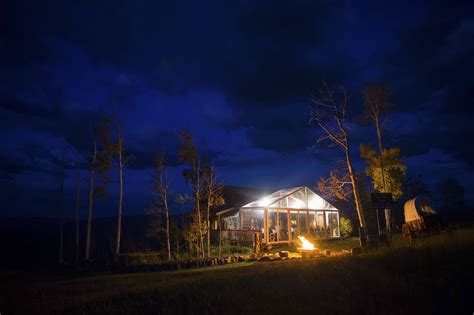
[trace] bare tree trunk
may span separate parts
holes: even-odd
[[[182,223],[183,225],[183,231],[186,231],[187,226],[186,225],[186,221],[184,213],[183,206],[181,206]],[[185,254],[188,254],[188,242],[186,241],[186,237],[184,237],[185,239],[184,245],[185,247],[184,252],[185,250]]]
[[[167,244],[168,260],[171,261],[171,252],[170,233],[170,228],[169,215],[169,211],[167,199],[167,195],[164,199],[165,206],[165,210],[166,228],[166,234]]]
[[[182,231],[186,231],[186,223],[183,206],[184,202],[184,199],[180,199],[181,209],[182,228]],[[184,253],[186,254],[188,253],[188,249],[187,242],[185,239],[184,246]]]
[[[352,165],[349,152],[349,147],[347,147],[346,152],[345,150],[347,169],[348,167],[349,176],[351,180],[352,184],[354,198],[357,212],[359,220],[360,226],[364,231],[367,235],[367,229],[365,221],[365,217],[362,210],[362,207],[360,199],[359,189],[355,174]]]
[[[207,242],[207,258],[210,258],[211,254],[210,241],[210,209],[212,197],[212,179],[213,174],[212,173],[212,168],[209,173],[208,175],[207,173],[207,184],[206,182],[207,188],[207,194],[206,215],[206,222]]]
[[[117,227],[116,236],[115,253],[116,259],[120,253],[121,235],[122,219],[123,197],[123,168],[124,162],[123,164],[122,139],[121,130],[119,125],[118,130],[118,144],[119,166],[119,205],[118,210]]]
[[[92,213],[93,209],[94,187],[94,183],[95,167],[97,155],[97,144],[95,140],[94,141],[94,149],[91,170],[90,174],[89,193],[88,213],[87,230],[86,240],[85,255],[85,260],[89,260],[90,258],[91,237],[92,227]]]
[[[61,173],[60,194],[60,199],[59,220],[59,264],[63,264],[64,262],[63,252],[64,250],[64,235],[63,226],[64,204],[64,175],[65,177],[64,170],[64,154],[61,161]]]
[[[168,196],[168,187],[169,183],[167,177],[164,183],[163,176],[165,171],[164,167],[164,156],[163,159],[161,166],[160,164],[160,188],[161,198],[163,202],[165,210],[166,230],[167,251],[168,255],[168,260],[171,261],[171,250],[170,229],[169,213]]]
[[[199,202],[198,203],[198,207],[199,225],[199,237],[201,244],[201,258],[204,258],[204,238],[202,234],[202,224],[201,211],[201,207]],[[199,174],[198,176],[199,186],[198,184],[199,189],[201,189],[200,176]],[[201,194],[199,191],[199,200],[201,199]],[[199,167],[199,172],[201,169],[201,167]]]
[[[347,167],[357,212],[360,226],[366,234],[367,230],[365,219],[360,198],[359,189],[356,177],[350,157],[350,138],[345,126],[346,120],[347,108],[350,98],[345,89],[341,88],[339,101],[335,94],[334,88],[330,87],[323,81],[323,87],[320,91],[320,98],[313,101],[316,105],[311,114],[310,122],[315,121],[323,131],[323,135],[317,141],[323,141],[328,140],[342,149],[345,155],[345,162]],[[339,189],[344,186],[338,186]]]
[[[381,169],[382,177],[383,192],[386,192],[386,181],[384,173],[385,172],[382,154],[383,153],[382,140],[382,125],[380,119],[383,115],[389,111],[391,105],[388,99],[390,95],[390,88],[386,85],[368,85],[363,88],[363,90],[365,111],[364,112],[365,117],[371,120],[374,124],[376,128],[379,152],[380,153],[379,160],[380,165]]]
[[[156,175],[155,179],[156,183],[156,192],[159,202],[160,212],[164,207],[165,217],[165,222],[166,242],[168,258],[168,261],[171,261],[171,247],[170,228],[169,205],[168,201],[169,185],[169,179],[167,176],[165,163],[166,159],[164,153],[159,153],[156,157]]]
[[[201,199],[200,194],[201,187],[200,180],[200,170],[201,172],[200,166],[200,162],[198,162],[197,174],[196,193],[195,191],[196,197],[196,207],[198,220],[199,238],[199,242],[200,252],[201,258],[204,258],[204,247],[202,231],[202,221],[201,217],[200,200]]]
[[[79,260],[80,240],[80,218],[79,214],[80,204],[80,173],[79,152],[77,152],[77,156],[76,165],[77,169],[76,186],[76,191],[75,224],[75,263],[77,264]]]
[[[375,122],[376,126],[378,143],[379,151],[379,156],[381,169],[383,188],[384,192],[386,192],[385,178],[384,171],[384,167],[382,154],[383,150],[382,143],[382,133],[380,124],[378,116],[379,115],[375,116]]]
[[[208,198],[207,209],[207,222],[206,227],[207,225],[207,258],[210,258],[211,256],[211,249],[210,232],[210,199],[212,198]]]
[[[200,206],[198,204],[197,206],[198,224],[199,233],[198,248],[199,254],[198,252],[198,257],[200,258],[204,258],[204,246],[203,239],[202,226],[202,222],[200,210]],[[200,194],[197,194],[198,198],[200,197]]]
[[[207,243],[207,257],[210,258],[211,256],[211,229],[210,212],[213,207],[221,205],[221,202],[223,202],[222,189],[221,185],[218,185],[216,179],[216,174],[213,165],[209,165],[211,166],[207,166],[205,173],[204,171],[205,177],[205,184],[207,201],[206,206],[206,221]]]

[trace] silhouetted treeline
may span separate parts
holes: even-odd
[[[1,254],[0,267],[4,270],[19,270],[54,271],[58,268],[57,261],[57,253],[59,237],[57,230],[57,219],[53,218],[0,218],[0,250]],[[152,217],[145,215],[139,216],[127,216],[123,218],[123,232],[121,246],[121,252],[126,253],[142,251],[164,250],[164,242],[148,237],[146,231]],[[116,217],[96,218],[93,222],[93,240],[91,246],[91,253],[96,261],[108,263],[113,261],[115,243]],[[64,228],[64,244],[73,244],[75,240],[75,221],[65,221]],[[67,245],[64,249],[64,261],[66,265],[73,265],[75,261],[75,248]],[[182,217],[171,217],[172,221],[179,225]],[[86,230],[81,229],[81,238],[85,237]],[[86,244],[82,244],[82,251]],[[80,223],[85,226],[85,221]]]

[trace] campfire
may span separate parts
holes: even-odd
[[[302,243],[302,247],[297,249],[308,250],[314,250],[316,249],[312,243],[303,236],[298,236],[298,237]]]
[[[316,254],[317,248],[307,239],[303,236],[298,236],[299,240],[301,241],[302,245],[301,247],[298,247],[298,253],[299,251],[304,259],[307,256],[314,256],[312,255]]]

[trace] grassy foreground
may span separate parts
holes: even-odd
[[[198,270],[84,277],[72,279],[19,279],[0,282],[0,314],[16,313],[115,313],[132,314],[143,313],[166,314],[286,313],[395,314],[430,314],[437,313],[452,314],[456,313],[471,314],[474,310],[474,300],[471,295],[474,282],[474,230],[458,230],[450,237],[442,235],[421,241],[411,248],[401,244],[358,256],[329,257],[312,260],[297,260],[260,263],[245,263]]]

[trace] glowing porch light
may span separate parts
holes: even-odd
[[[266,197],[262,199],[258,202],[260,206],[267,206],[271,203],[272,199],[267,197]]]

